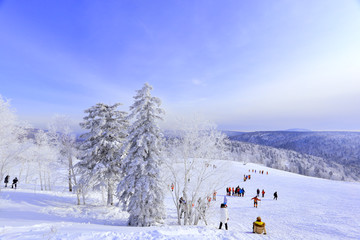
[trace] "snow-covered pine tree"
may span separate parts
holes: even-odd
[[[113,197],[115,181],[119,181],[120,175],[119,169],[116,165],[119,151],[126,136],[126,130],[128,126],[128,122],[126,118],[127,113],[116,109],[122,104],[118,103],[110,106],[102,103],[99,103],[85,111],[88,115],[84,117],[84,122],[79,124],[81,127],[89,131],[81,136],[84,140],[80,147],[81,154],[80,158],[81,160],[77,165],[77,167],[81,176],[78,184],[82,189],[107,188],[107,204],[113,205]]]
[[[162,120],[161,115],[165,112],[160,108],[161,100],[151,96],[150,92],[153,88],[146,82],[142,89],[137,91],[134,104],[130,108],[131,112],[129,118],[134,120],[133,124],[129,127],[128,135],[123,150],[126,154],[122,162],[122,169],[125,176],[119,184],[117,191],[118,196],[124,205],[124,209],[128,211],[130,215],[129,220],[129,225],[136,226],[150,226],[158,223],[162,223],[165,216],[164,199],[163,187],[161,187],[160,172],[160,167],[162,163],[161,150],[163,136],[157,124],[157,120]]]

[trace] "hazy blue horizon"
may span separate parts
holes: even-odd
[[[18,1],[0,0],[0,95],[10,100],[21,120],[26,120],[35,127],[44,128],[55,114],[70,115],[79,131],[78,123],[84,116],[84,110],[100,102],[108,104],[123,103],[122,110],[128,111],[136,91],[146,82],[154,87],[153,94],[161,99],[166,113],[162,128],[171,128],[179,116],[186,119],[194,116],[214,122],[223,130],[247,131],[278,130],[298,128],[333,131],[359,131],[360,113],[357,107],[360,101],[360,0],[343,1],[327,0],[314,1],[306,0],[286,1],[247,0],[241,1],[156,1],[84,1],[52,1],[36,0]]]

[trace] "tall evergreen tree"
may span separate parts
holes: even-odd
[[[116,165],[119,151],[126,136],[126,130],[128,126],[128,122],[126,119],[126,112],[117,110],[118,106],[122,104],[117,103],[111,106],[99,103],[85,111],[88,115],[84,117],[84,122],[80,123],[81,127],[89,131],[81,136],[84,140],[80,147],[82,154],[80,158],[82,160],[77,165],[80,171],[81,176],[79,184],[88,188],[99,188],[103,187],[107,188],[108,197],[107,198],[107,204],[113,204],[114,182],[119,180],[120,174],[119,167]]]
[[[161,102],[160,98],[152,97],[150,93],[152,87],[146,83],[141,90],[137,90],[137,94],[134,96],[135,102],[130,108],[131,112],[129,118],[135,120],[129,128],[128,134],[123,149],[126,154],[122,162],[122,170],[125,176],[119,184],[117,193],[119,198],[123,203],[125,208],[130,214],[129,221],[129,225],[136,226],[150,226],[158,223],[162,223],[165,215],[163,187],[161,187],[160,172],[160,168],[162,161],[160,152],[163,136],[157,124],[157,120],[162,120],[161,116],[164,112],[160,107]]]

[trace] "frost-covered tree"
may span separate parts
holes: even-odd
[[[129,127],[128,135],[123,150],[126,154],[122,160],[122,170],[125,176],[119,184],[117,194],[124,207],[130,213],[129,221],[129,225],[136,226],[150,226],[158,223],[162,223],[165,215],[163,186],[161,186],[160,169],[162,163],[161,150],[163,137],[157,122],[161,117],[164,112],[160,107],[161,102],[159,98],[152,97],[150,92],[152,88],[147,82],[141,90],[137,90],[136,96],[134,96],[135,102],[130,108],[131,112],[129,118],[134,120],[133,124]]]
[[[178,218],[178,223],[184,225],[193,224],[197,224],[200,218],[207,224],[208,211],[210,202],[206,201],[213,196],[214,191],[218,190],[220,186],[218,179],[219,174],[213,173],[221,171],[222,166],[215,163],[215,160],[229,159],[228,150],[226,143],[227,139],[226,136],[216,129],[215,125],[210,123],[197,120],[181,122],[183,123],[178,125],[179,129],[171,135],[175,136],[167,141],[167,158],[166,165],[169,175],[167,178],[168,183],[175,186],[171,191],[172,197],[177,210]],[[186,203],[185,205],[180,205],[179,198],[182,197]],[[184,211],[184,217],[181,222],[181,212]]]
[[[76,177],[74,171],[74,167],[73,160],[76,155],[76,139],[71,128],[71,121],[69,117],[60,115],[56,115],[53,119],[49,126],[49,132],[52,138],[60,153],[59,158],[60,162],[67,163],[68,169],[68,179],[69,191],[72,192],[73,186],[77,184]]]
[[[38,178],[35,179],[39,181],[41,190],[51,190],[52,174],[55,170],[57,166],[56,162],[58,157],[58,153],[59,153],[51,140],[50,136],[45,131],[41,130],[37,130],[34,136],[34,141],[33,146],[29,148],[28,153],[31,158],[31,162],[28,162],[28,164],[35,164],[38,174]]]
[[[12,109],[8,100],[2,98],[0,94],[0,179],[3,179],[4,175],[9,173],[10,169],[16,164],[19,159],[18,157],[21,153],[25,151],[24,146],[26,146],[21,143],[26,140],[25,137],[26,133],[24,128],[19,123],[13,109]]]
[[[87,116],[84,117],[84,122],[80,123],[81,127],[89,131],[80,137],[85,140],[80,147],[81,154],[80,157],[80,161],[77,165],[81,176],[78,184],[84,192],[87,189],[100,189],[105,188],[107,191],[107,204],[113,205],[114,186],[114,182],[119,180],[120,174],[119,169],[115,160],[119,158],[119,150],[126,135],[126,130],[128,126],[128,122],[126,119],[126,112],[117,110],[121,104],[117,103],[113,105],[108,105],[101,103],[99,103],[94,106],[86,110]]]

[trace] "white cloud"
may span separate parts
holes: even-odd
[[[203,81],[199,79],[195,78],[196,79],[192,79],[192,84],[196,85],[197,86],[206,86],[206,83]]]

